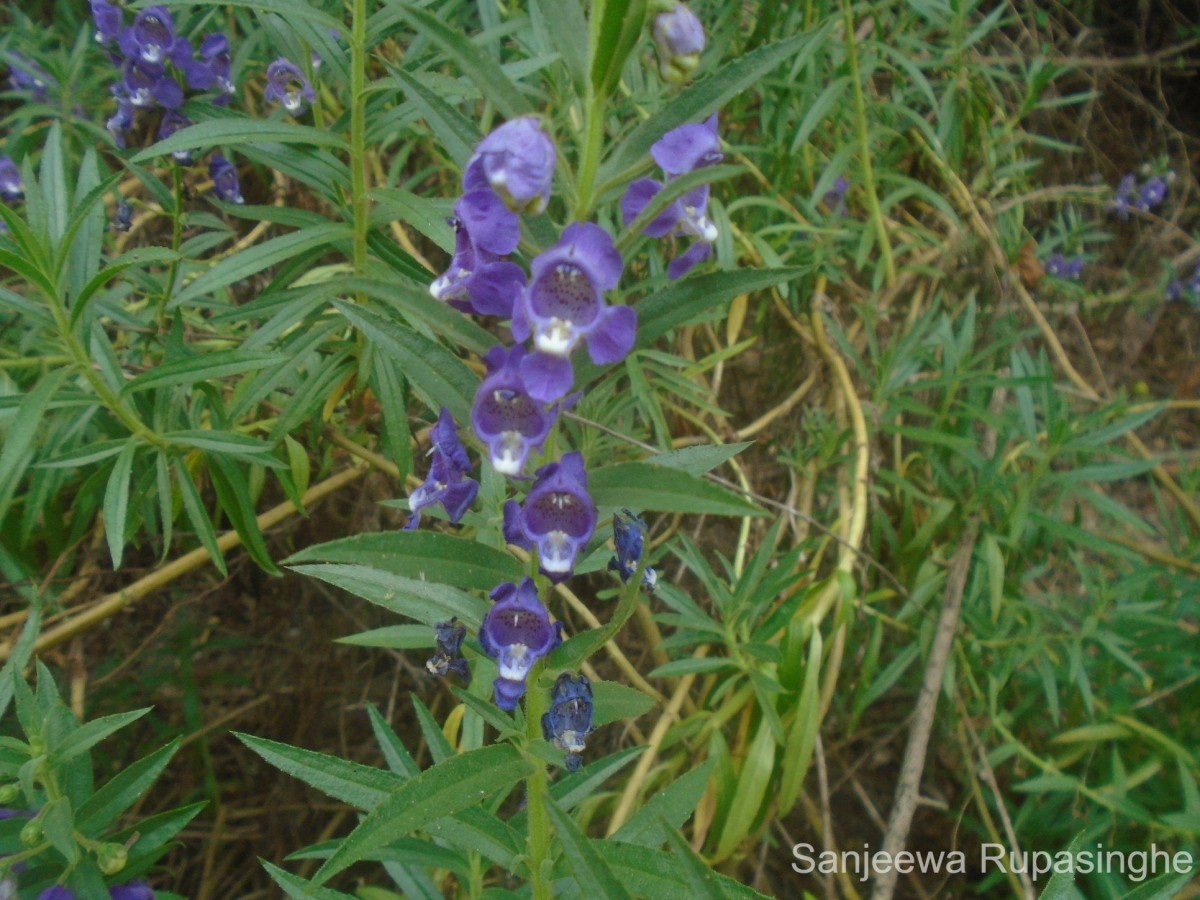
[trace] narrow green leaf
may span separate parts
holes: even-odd
[[[666,839],[666,833],[663,828],[664,822],[668,828],[679,829],[694,812],[703,796],[716,763],[716,758],[709,758],[698,767],[686,772],[660,792],[649,798],[625,823],[613,836],[611,840],[635,844],[648,848],[659,847]]]
[[[603,511],[627,508],[665,512],[743,516],[764,515],[763,511],[752,503],[724,488],[680,470],[638,462],[630,462],[599,468],[589,473],[589,491],[596,506]]]
[[[320,884],[378,849],[426,825],[431,821],[475,806],[496,789],[520,780],[532,771],[532,764],[510,745],[498,744],[449,758],[403,783],[385,800],[365,817],[318,872],[314,880]]]
[[[593,845],[592,841],[580,830],[572,818],[566,813],[551,798],[546,798],[547,812],[563,847],[569,870],[585,897],[603,897],[607,900],[630,900],[631,896]]]
[[[231,459],[209,453],[206,457],[214,488],[221,505],[241,539],[243,545],[258,565],[268,573],[274,575],[281,574],[273,562],[258,524],[246,481],[242,471]]]
[[[698,477],[716,468],[736,455],[754,444],[753,440],[739,443],[720,445],[701,445],[649,456],[643,461],[649,464],[678,469]]]
[[[406,327],[367,308],[335,301],[334,306],[372,341],[397,360],[414,390],[424,395],[432,410],[447,407],[458,422],[467,422],[479,381],[458,357],[441,345]]]
[[[823,648],[821,631],[814,627],[809,644],[803,684],[799,694],[787,742],[787,751],[783,756],[779,790],[779,815],[785,815],[791,809],[798,798],[810,763],[820,722],[820,700],[819,695],[821,663]]]
[[[65,762],[86,751],[112,734],[150,712],[153,707],[147,707],[138,710],[110,715],[87,722],[73,731],[57,746],[47,747],[53,758],[61,762]]]
[[[19,483],[30,461],[35,436],[44,428],[50,404],[69,370],[61,368],[47,373],[21,401],[16,414],[4,434],[4,440],[0,450],[0,521],[4,517],[16,492]]]
[[[357,895],[351,895],[317,885],[312,882],[290,873],[263,859],[263,866],[277,884],[284,890],[288,897],[298,900],[355,900]]]
[[[309,562],[357,564],[425,581],[445,583],[462,589],[489,591],[502,582],[518,582],[525,572],[520,563],[509,554],[457,536],[438,532],[400,530],[391,532],[367,533],[311,546],[296,552],[282,562],[289,566]]]
[[[139,440],[135,437],[130,437],[126,442],[115,463],[108,480],[103,503],[103,513],[106,536],[114,570],[120,569],[125,541],[133,463]]]
[[[591,46],[591,79],[596,94],[603,98],[608,97],[619,83],[625,63],[643,31],[646,14],[646,0],[607,0],[602,3],[594,3],[591,10],[592,17],[600,15],[600,21],[591,23],[595,44]]]
[[[177,481],[180,487],[181,497],[188,519],[204,547],[208,550],[210,557],[220,573],[225,576],[227,572],[226,565],[217,542],[215,531],[191,473],[185,462],[181,458],[176,465]]]
[[[592,686],[595,711],[593,725],[597,727],[616,721],[636,718],[650,711],[655,705],[656,701],[639,690],[619,682],[607,681],[593,681]]]
[[[1138,885],[1135,889],[1123,896],[1122,900],[1171,900],[1179,894],[1191,882],[1195,875],[1194,863],[1187,871],[1179,872],[1169,872]]]
[[[128,382],[123,392],[127,394],[159,387],[184,384],[190,385],[200,381],[213,380],[260,369],[283,362],[287,357],[280,353],[239,349],[210,352],[197,356],[178,359],[147,371]]]
[[[433,90],[422,83],[417,75],[396,67],[390,67],[390,71],[406,88],[409,98],[418,109],[441,145],[460,168],[465,168],[482,136],[475,124],[447,103]]]
[[[679,280],[655,292],[637,304],[638,324],[636,347],[648,347],[669,331],[704,313],[718,308],[739,295],[765,289],[799,277],[809,271],[805,266],[770,269],[749,269],[713,273]]]
[[[671,854],[619,841],[598,841],[594,846],[611,868],[635,895],[642,897],[652,897],[656,900],[695,900],[695,896],[687,881],[681,862]],[[766,896],[728,877],[718,874],[717,882],[723,896],[729,900],[766,900]]]
[[[392,772],[363,765],[336,757],[245,734],[235,733],[239,740],[273,766],[333,798],[365,811],[374,810],[394,791],[405,783],[406,779]]]
[[[727,858],[751,832],[754,826],[774,770],[774,759],[776,746],[771,729],[766,721],[761,721],[754,738],[743,762],[714,858],[717,862]]]
[[[236,146],[240,144],[259,144],[266,142],[332,147],[344,151],[349,149],[345,139],[336,131],[278,121],[239,117],[208,120],[183,128],[134,156],[131,163],[143,163],[180,150],[204,150],[217,146]]]
[[[74,836],[74,817],[68,797],[61,796],[46,803],[41,815],[41,821],[44,835],[55,849],[65,857],[70,867],[78,864],[80,857],[80,850]]]
[[[688,885],[694,897],[700,900],[724,900],[724,893],[719,889],[717,874],[696,853],[677,831],[663,821],[663,832],[666,836],[671,852],[680,863]]]
[[[247,278],[271,266],[288,260],[308,250],[333,243],[337,238],[349,238],[348,226],[341,224],[330,224],[311,227],[273,238],[239,252],[222,260],[177,293],[168,304],[168,308],[173,308]]]
[[[489,606],[484,600],[445,584],[414,579],[366,566],[342,564],[293,564],[288,567],[302,574],[313,576],[391,611],[425,623],[430,626],[456,616],[472,629],[478,627]]]
[[[76,824],[80,831],[89,835],[98,835],[104,832],[140,797],[144,794],[163,771],[181,745],[181,738],[176,738],[165,746],[143,757],[122,770],[85,801],[80,807],[76,816]]]
[[[587,82],[588,24],[579,0],[537,0],[536,5],[544,20],[551,43],[560,55],[571,77],[572,84],[578,97],[583,98],[587,96]]]
[[[516,85],[507,76],[496,60],[473,43],[459,30],[453,28],[432,11],[395,0],[389,0],[389,4],[395,6],[415,30],[441,47],[455,63],[457,68],[478,87],[482,94],[508,119],[530,114],[532,107]]]

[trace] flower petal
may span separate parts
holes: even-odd
[[[605,309],[594,327],[586,338],[590,356],[596,364],[601,365],[619,362],[625,358],[632,348],[636,338],[637,317],[634,309],[627,306],[613,306]]]

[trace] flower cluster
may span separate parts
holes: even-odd
[[[1119,183],[1109,207],[1121,220],[1128,220],[1130,208],[1142,213],[1149,213],[1165,201],[1172,172],[1164,176],[1155,174],[1148,177],[1139,184],[1136,174],[1131,172],[1125,175]]]
[[[651,237],[675,235],[692,237],[698,239],[684,254],[670,261],[668,272],[670,279],[679,279],[711,254],[711,248],[718,236],[718,230],[707,215],[709,186],[705,184],[692,189],[673,202],[644,228],[643,233]],[[669,131],[651,147],[651,155],[669,181],[700,168],[717,164],[723,159],[717,133],[717,119],[715,114],[701,124],[687,124]],[[665,184],[649,177],[632,182],[621,201],[622,218],[626,226],[632,224],[656,195],[665,188]]]
[[[1085,262],[1084,255],[1076,255],[1069,258],[1062,253],[1056,251],[1047,260],[1044,267],[1046,275],[1063,279],[1078,281],[1082,272]]]

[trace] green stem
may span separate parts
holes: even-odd
[[[353,33],[352,37],[350,151],[351,193],[353,224],[353,266],[355,275],[360,277],[365,274],[367,257],[367,241],[370,212],[370,201],[367,194],[366,127],[366,65],[367,61],[366,42],[367,0],[353,0]]]
[[[586,221],[590,215],[594,196],[593,190],[597,173],[604,135],[605,98],[596,94],[594,88],[589,87],[589,94],[586,105],[586,119],[583,151],[578,174],[575,215],[576,221]]]
[[[171,248],[176,254],[171,260],[161,296],[157,306],[156,317],[159,334],[165,330],[165,321],[166,307],[173,290],[178,268],[178,253],[181,243],[183,207],[183,183],[181,166],[172,162],[174,206],[172,213],[173,227]]]
[[[534,900],[552,900],[551,884],[544,876],[544,864],[550,857],[551,828],[547,806],[548,788],[548,778],[545,763],[536,757],[530,757],[535,769],[526,779],[527,797],[528,849],[530,880]],[[526,736],[529,741],[541,740],[541,718],[547,710],[547,694],[537,686],[545,662],[539,660],[530,672],[527,680],[528,688],[526,692]]]
[[[896,280],[895,266],[889,237],[876,190],[874,179],[865,99],[860,74],[851,0],[842,0],[847,57],[854,96],[856,125],[863,187],[867,197],[868,206],[884,261],[887,286],[893,286]]]

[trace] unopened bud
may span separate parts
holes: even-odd
[[[687,80],[699,63],[699,57],[705,47],[706,39],[702,24],[693,12],[682,3],[677,3],[670,10],[659,13],[654,19],[652,33],[660,58],[660,70],[663,78],[672,83],[681,83]]]
[[[32,819],[23,826],[19,834],[19,837],[22,844],[28,847],[32,847],[36,845],[41,841],[43,832],[42,825],[39,819]]]
[[[118,873],[126,867],[128,852],[124,845],[117,843],[105,843],[97,850],[97,864],[102,873],[106,875],[113,875]]]

